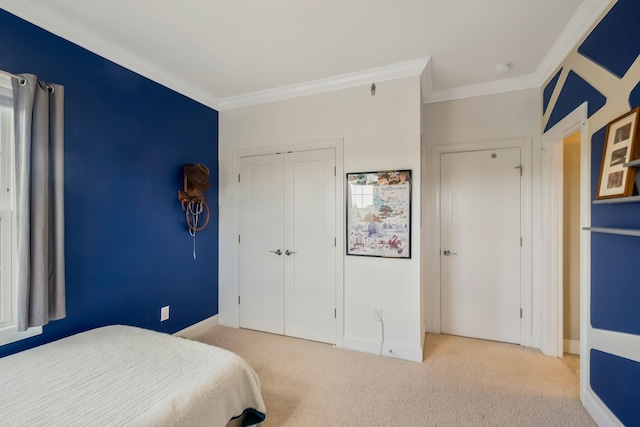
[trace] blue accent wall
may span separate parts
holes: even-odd
[[[0,9],[0,69],[13,73],[31,72],[43,80],[65,85],[65,197],[67,318],[46,324],[42,335],[0,347],[2,356],[92,328],[110,324],[126,324],[169,333],[173,333],[216,314],[218,310],[218,223],[217,219],[218,189],[214,184],[206,195],[213,214],[208,227],[197,235],[197,262],[192,257],[192,240],[187,231],[183,212],[177,198],[177,192],[182,186],[182,167],[184,163],[201,162],[209,167],[214,183],[218,175],[218,112],[43,30]],[[160,323],[160,307],[170,305],[170,320]]]
[[[629,97],[629,101],[630,109],[640,106],[640,82],[631,92]]]
[[[640,343],[640,287],[638,279],[638,266],[640,258],[640,237],[591,232],[591,263],[590,316],[588,320],[592,327],[600,331],[597,344],[590,341],[586,344],[593,349],[587,354],[590,359],[589,387],[624,425],[640,425],[640,356],[631,360],[615,354],[620,344],[620,336],[609,331],[625,333],[625,342]],[[560,90],[560,97],[548,107],[552,112],[544,126],[546,132],[584,102],[588,102],[588,129],[591,134],[591,198],[595,200],[606,134],[606,123],[627,112],[640,103],[640,69],[631,66],[639,60],[640,50],[640,0],[619,0],[604,16],[575,52],[571,53],[562,65],[568,77]],[[640,230],[640,202],[619,204],[597,204],[591,206],[591,226],[597,227]],[[598,66],[611,78],[601,79],[588,72]],[[599,80],[586,82],[580,77],[580,73]],[[629,99],[629,109],[618,102]]]
[[[560,75],[562,71],[562,67],[543,89],[543,114],[546,113],[551,97],[556,86],[558,82]]]
[[[640,15],[640,2],[636,0],[619,0],[593,30],[578,49],[578,53],[598,64],[620,78],[624,76],[640,53],[640,26],[638,22]]]
[[[639,237],[629,236],[593,233],[591,241],[592,245],[591,256],[592,260],[591,281],[591,324],[594,328],[640,335],[640,286],[637,279],[638,263],[640,259],[640,246]],[[640,394],[640,381],[638,385]]]
[[[588,104],[588,116],[590,117],[606,104],[606,97],[574,71],[570,71],[562,88],[557,101],[553,107],[549,120],[545,128],[545,132],[552,128],[556,124],[587,100]]]
[[[593,389],[607,406],[611,409],[625,426],[640,426],[640,398],[638,392],[640,385],[640,363],[600,351],[591,349],[591,359],[590,383]]]

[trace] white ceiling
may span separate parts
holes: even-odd
[[[431,84],[435,100],[456,98],[467,89],[478,92],[509,86],[495,80],[502,79],[523,86],[540,85],[553,69],[606,6],[610,0],[81,0],[0,0],[0,7],[146,76],[215,108],[233,104],[234,99],[249,99],[257,93],[291,93],[292,84],[300,95],[306,83],[410,61],[431,59]],[[492,72],[493,65],[508,61],[513,67],[509,73],[497,75]]]

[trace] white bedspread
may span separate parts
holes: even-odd
[[[258,376],[243,359],[228,351],[201,343],[133,327],[116,325],[92,330],[0,359],[0,426],[224,426],[230,419],[241,415],[248,407],[265,414]]]

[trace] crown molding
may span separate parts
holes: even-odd
[[[420,76],[421,80],[422,99],[423,101],[429,97],[433,93],[432,80],[432,69],[431,60],[429,57],[426,65]]]
[[[219,107],[221,111],[270,102],[277,101],[335,90],[347,88],[369,83],[392,80],[412,76],[420,76],[429,62],[431,57],[426,57],[418,59],[365,70],[357,72],[343,74],[332,77],[286,86],[220,99]]]
[[[484,83],[433,91],[431,89],[430,57],[394,64],[317,80],[220,99],[205,90],[167,71],[131,52],[50,11],[26,1],[0,0],[0,8],[111,61],[216,110],[225,110],[308,95],[351,87],[375,81],[382,81],[420,75],[421,79],[424,103],[431,103],[513,91],[542,86],[567,56],[575,49],[577,44],[606,9],[618,0],[584,0],[570,21],[534,73],[530,75]]]
[[[540,86],[531,74],[526,76],[516,77],[508,79],[498,80],[486,83],[481,83],[442,90],[433,91],[428,97],[424,99],[424,104],[460,99],[469,98],[487,95],[514,91],[538,87]]]
[[[532,88],[541,87],[556,70],[569,54],[577,48],[577,44],[581,41],[588,31],[597,21],[605,10],[618,0],[584,0],[534,73],[529,75],[490,82],[452,88],[432,92],[429,96],[424,98],[424,104],[514,91]]]
[[[578,44],[586,35],[591,28],[598,20],[605,10],[618,1],[616,0],[584,0],[583,2],[560,35],[539,66],[533,76],[540,86],[541,86],[552,76],[568,55],[578,48]]]
[[[49,10],[43,8],[26,1],[0,0],[0,8],[43,29],[84,48],[117,64],[211,108],[218,109],[219,99],[202,88],[196,86],[129,51],[118,45],[113,43]]]

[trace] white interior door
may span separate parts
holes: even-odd
[[[284,179],[284,161],[283,154],[240,158],[240,196],[239,200],[240,242],[239,249],[240,327],[280,334],[284,334],[284,193],[283,187]]]
[[[292,336],[335,344],[335,293],[336,253],[335,240],[336,234],[335,149],[313,151],[286,153],[285,159],[285,334]]]
[[[520,268],[521,235],[520,230],[521,189],[520,148],[441,154],[441,321],[443,333],[520,344]]]
[[[240,196],[239,200],[240,242],[239,278],[240,292],[240,327],[331,343],[335,343],[336,227],[335,149],[312,151],[240,158]]]

